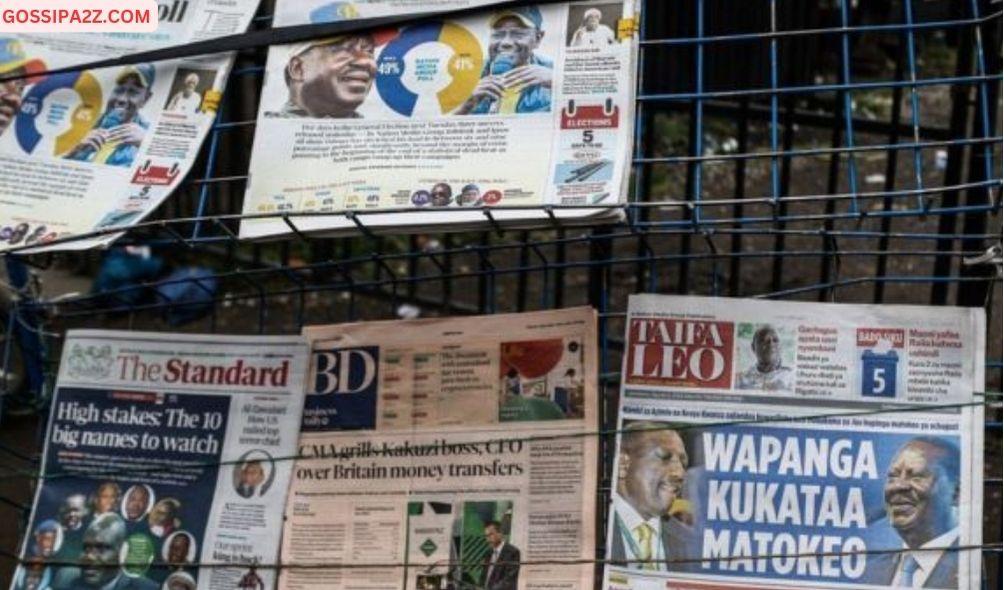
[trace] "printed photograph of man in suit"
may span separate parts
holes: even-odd
[[[672,503],[682,497],[689,460],[683,440],[678,433],[657,422],[642,421],[628,424],[622,433],[618,460],[617,487],[612,500],[615,510],[610,560],[626,562],[626,567],[646,571],[691,571],[695,563],[682,563],[691,553],[699,553],[699,547],[693,541],[693,529],[679,519],[670,515]]]
[[[250,498],[256,495],[259,487],[265,480],[265,473],[261,461],[255,460],[251,460],[241,464],[240,469],[239,482],[236,487],[236,491],[242,498]]]
[[[888,468],[884,490],[886,517],[875,526],[891,526],[901,538],[903,551],[870,556],[863,582],[899,588],[918,588],[953,589],[958,587],[958,547],[960,534],[957,511],[960,480],[960,453],[955,445],[943,439],[932,437],[917,437],[904,444],[895,455]]]
[[[84,535],[83,552],[80,557],[80,569],[79,578],[69,586],[75,588],[95,588],[103,590],[156,590],[156,584],[145,578],[125,575],[121,568],[117,567],[120,562],[123,546],[126,540],[126,522],[116,513],[106,513],[96,518],[86,530]]]
[[[122,512],[127,521],[138,521],[148,514],[153,505],[154,496],[150,487],[143,484],[137,484],[128,489],[122,503]]]
[[[484,532],[485,538],[491,550],[483,570],[484,576],[480,586],[486,590],[517,590],[519,573],[520,551],[514,546],[508,543],[505,536],[502,532],[502,525],[497,521],[490,521],[485,523]]]

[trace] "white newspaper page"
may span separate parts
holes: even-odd
[[[49,75],[48,70],[156,47],[246,31],[259,0],[173,0],[160,3],[161,25],[156,33],[122,34],[19,35],[0,39],[0,77],[27,74],[36,76],[0,82],[0,250],[48,243],[80,234],[133,225],[154,209],[185,179],[212,124],[233,62],[230,54]],[[111,242],[120,234],[112,233],[51,246],[47,249],[84,249]]]
[[[56,69],[169,46],[178,45],[235,34],[245,30],[258,5],[258,1],[242,0],[156,0],[157,12],[157,30],[152,32],[58,33],[23,33],[16,36],[19,41],[44,46],[52,52],[46,64],[49,69]]]
[[[554,204],[553,216],[564,219],[616,215],[616,209],[574,207],[578,205],[616,205],[624,200],[629,172],[634,110],[634,77],[637,43],[634,0],[541,5],[481,12],[471,16],[366,32],[270,49],[243,212],[252,217],[241,222],[241,237],[278,236],[292,231],[280,215],[285,213],[300,230],[339,234],[357,229],[350,212],[374,212],[356,218],[373,229],[486,224],[486,206],[497,223],[540,223],[551,219],[542,207]]]
[[[528,441],[513,436],[513,430],[482,429],[462,431],[444,428],[435,433],[375,431],[334,433],[303,443],[302,455],[316,458],[297,462],[295,496],[291,497],[283,543],[284,569],[279,588],[378,589],[485,588],[489,580],[514,589],[591,588],[593,569],[577,562],[593,558],[591,539],[595,478],[582,477],[585,472],[594,470],[594,456],[585,455],[583,437],[562,437],[566,430],[543,427]],[[494,565],[492,559],[497,541],[503,542]],[[329,566],[318,569],[298,566],[312,563]]]
[[[273,17],[273,25],[277,27],[383,17],[405,14],[417,16],[434,13],[500,4],[502,0],[361,0],[351,1],[335,0],[296,0],[278,2]]]
[[[235,21],[242,19],[245,9],[232,0],[156,0],[158,23],[157,31],[148,33],[131,32],[42,34],[38,33],[22,34],[22,38],[39,40],[44,43],[58,43],[65,51],[57,65],[62,67],[129,53],[199,41],[234,34]],[[500,4],[504,0],[296,0],[278,3],[272,15],[272,26],[281,27],[400,15],[420,16],[428,14]]]
[[[985,317],[982,309],[826,304],[644,295],[630,298],[614,479],[609,517],[605,589],[913,588],[968,589],[979,585],[982,520],[983,399],[973,394],[982,390]]]
[[[432,589],[449,588],[574,589],[591,587],[594,580],[597,443],[596,314],[591,308],[564,311],[317,327],[304,330],[312,348],[312,367],[297,464],[294,471],[283,534],[281,589]]]
[[[129,332],[71,331],[66,339],[43,455],[42,473],[22,554],[23,561],[10,588],[153,590],[162,589],[225,590],[274,587],[282,516],[297,443],[307,365],[307,348],[298,337],[231,337]]]

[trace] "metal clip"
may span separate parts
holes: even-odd
[[[493,215],[489,207],[483,207],[482,212],[489,222],[499,237],[503,237],[505,234],[505,230],[499,223]]]
[[[201,107],[204,112],[214,113],[217,111],[223,95],[222,91],[211,89],[204,92]]]
[[[354,223],[363,235],[369,239],[374,240],[378,237],[365,225],[364,225],[355,211],[349,210],[344,212],[345,217]]]
[[[1000,278],[1004,277],[1004,270],[1002,270],[1002,249],[1000,245],[995,245],[988,248],[985,253],[977,256],[967,257],[963,257],[963,263],[968,266],[972,266],[984,264],[993,264],[996,268],[996,278]]]
[[[638,16],[619,19],[617,23],[617,37],[619,41],[632,38],[640,29],[640,22]]]

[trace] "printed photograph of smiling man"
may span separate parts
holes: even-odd
[[[876,536],[882,535],[884,544],[902,550],[870,556],[863,581],[870,584],[899,588],[931,588],[946,589],[958,587],[960,526],[959,509],[961,470],[961,454],[956,442],[946,437],[917,436],[901,444],[886,469],[883,492],[884,500],[884,517],[871,525],[871,533]],[[872,541],[868,548],[880,545]]]
[[[692,516],[685,495],[690,458],[682,436],[667,423],[646,421],[626,422],[622,430],[617,458],[617,486],[613,493],[612,502],[615,510],[611,534],[610,559],[617,563],[623,561],[628,568],[654,572],[686,571],[694,565],[686,561],[695,547],[699,547],[694,533]]]
[[[454,113],[458,115],[509,114],[545,113],[551,112],[554,71],[553,58],[540,50],[546,35],[544,18],[539,8],[533,6],[511,8],[492,14],[488,20],[489,34],[485,64],[480,80],[469,97]]]
[[[371,91],[376,75],[375,40],[370,34],[353,34],[299,44],[292,46],[283,74],[288,93],[286,101],[278,110],[265,113],[270,117],[293,118],[362,118],[358,110]]]

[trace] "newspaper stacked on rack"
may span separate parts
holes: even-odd
[[[845,305],[642,295],[630,298],[619,419],[620,428],[609,519],[605,589],[785,588],[915,588],[966,589],[978,587],[982,522],[982,399],[973,394],[983,386],[984,310],[895,306]]]
[[[608,0],[496,8],[458,18],[428,19],[397,28],[366,31],[270,49],[244,203],[240,236],[250,238],[283,235],[295,231],[335,235],[358,231],[360,224],[373,230],[459,229],[488,224],[527,225],[607,219],[621,215],[619,205],[626,198],[633,130],[636,55],[635,0]],[[291,0],[279,1],[277,12],[294,21],[335,19],[339,10],[380,16],[402,10],[400,2],[336,3],[313,9]],[[486,4],[455,1],[434,4],[446,6]]]
[[[119,67],[46,75],[47,71],[162,47],[246,31],[259,0],[162,0],[158,3],[160,20],[156,33],[125,33],[25,34],[0,36],[0,77],[38,74],[32,77],[0,81],[0,251],[28,245],[40,245],[78,235],[127,227],[140,221],[176,189],[193,165],[203,140],[210,130],[232,65],[232,53]],[[48,249],[84,249],[109,243],[121,234],[113,233],[51,245]]]
[[[443,588],[578,589],[593,585],[597,403],[596,314],[591,308],[450,319],[380,322],[305,328],[312,350],[312,366],[300,445],[300,458],[295,465],[283,533],[280,589],[438,589]]]
[[[277,2],[272,21],[274,27],[280,27],[386,17],[390,16],[407,15],[417,18],[443,12],[489,6],[503,3],[504,0],[336,0],[293,0]]]
[[[22,564],[13,579],[11,589],[213,590],[274,587],[278,537],[297,442],[307,364],[307,349],[300,338],[197,336],[134,332],[70,331],[65,343],[42,459],[40,480],[22,553]]]

